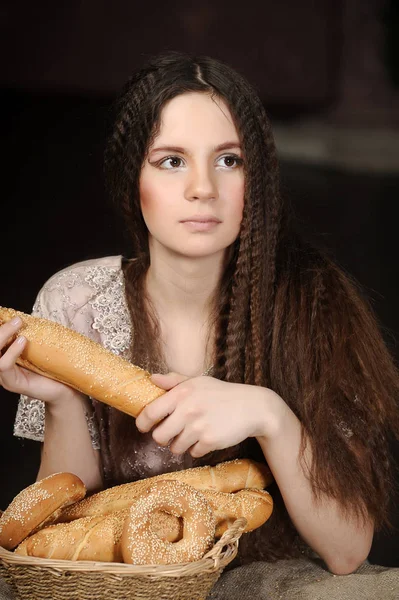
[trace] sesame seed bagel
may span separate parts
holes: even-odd
[[[74,503],[82,499],[86,493],[86,489],[79,477],[70,473],[57,473],[38,481],[24,489],[15,497],[0,518],[0,546],[8,550],[15,548],[56,510]]]
[[[20,334],[28,340],[20,356],[16,359],[17,364],[27,369],[62,383],[132,416],[136,417],[145,406],[166,392],[151,382],[149,373],[103,347],[102,345],[81,334],[58,323],[45,319],[33,316],[8,308],[0,307],[0,326],[18,315],[23,323],[17,334],[11,338],[10,343]]]
[[[211,548],[214,542],[215,528],[215,520],[211,507],[202,494],[197,490],[179,482],[172,481],[158,481],[139,498],[131,507],[124,524],[121,541],[121,548],[124,562],[139,565],[151,564],[156,565],[162,564],[166,565],[191,562],[198,560]],[[169,513],[183,520],[183,530],[182,539],[174,543],[161,538],[151,528],[152,515],[159,510]]]

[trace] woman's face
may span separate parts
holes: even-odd
[[[139,188],[142,214],[149,232],[151,250],[161,246],[169,252],[188,257],[205,257],[223,250],[233,243],[239,233],[244,201],[244,178],[242,154],[239,137],[229,110],[224,101],[204,93],[186,93],[176,97],[167,103],[162,110],[160,131],[150,148],[141,172]]]

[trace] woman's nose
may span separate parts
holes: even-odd
[[[215,174],[211,172],[208,168],[202,167],[193,169],[189,175],[185,193],[186,200],[207,200],[216,199],[218,196],[218,189]]]

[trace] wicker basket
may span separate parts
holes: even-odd
[[[17,555],[0,547],[0,574],[12,588],[18,600],[98,600],[205,600],[211,589],[220,576],[223,570],[236,556],[238,549],[238,541],[246,524],[246,519],[240,518],[225,532],[221,538],[201,560],[190,563],[166,566],[139,566],[115,563],[42,559]]]

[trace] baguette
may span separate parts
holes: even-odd
[[[166,392],[152,383],[148,372],[134,365],[85,336],[56,322],[28,315],[12,309],[0,307],[0,326],[18,315],[24,323],[19,331],[11,338],[10,343],[19,335],[26,336],[27,342],[16,363],[22,367],[62,383],[134,417],[136,417],[147,404]]]
[[[247,522],[245,527],[243,533],[249,532],[263,525],[269,518],[273,509],[273,503],[272,498],[266,490],[246,489],[235,493],[217,492],[210,490],[200,490],[210,505],[216,520],[216,528],[215,537],[220,538],[227,529],[233,524],[236,519],[243,517]],[[151,525],[153,529],[159,537],[166,539],[171,542],[176,542],[180,540],[182,536],[182,524],[181,520],[166,512],[162,511],[157,511],[152,517]]]
[[[120,544],[124,521],[128,514],[128,509],[104,516],[90,517],[83,518],[69,523],[63,523],[47,527],[25,539],[15,550],[16,554],[41,558],[69,560],[91,560],[109,562],[123,562]]]
[[[54,514],[51,519],[52,523],[69,521],[88,516],[98,516],[125,509],[131,505],[133,501],[156,481],[161,480],[176,480],[189,485],[199,490],[211,490],[221,492],[234,492],[247,488],[253,488],[262,489],[269,485],[273,479],[270,471],[266,465],[247,459],[236,459],[232,461],[220,463],[215,466],[204,466],[173,472],[161,474],[150,478],[109,488],[86,498],[81,501]]]
[[[217,525],[215,537],[221,537],[224,532],[233,524],[235,520],[242,517],[246,519],[247,523],[243,532],[249,532],[263,525],[269,518],[273,509],[273,501],[271,496],[266,490],[252,489],[244,489],[234,493],[217,492],[209,490],[202,490],[202,493],[211,506],[215,516]]]
[[[33,531],[42,524],[59,508],[73,504],[82,499],[86,493],[86,489],[82,481],[76,475],[69,473],[56,473],[36,482],[21,491],[12,501],[0,518],[0,546],[10,550],[14,548]]]

